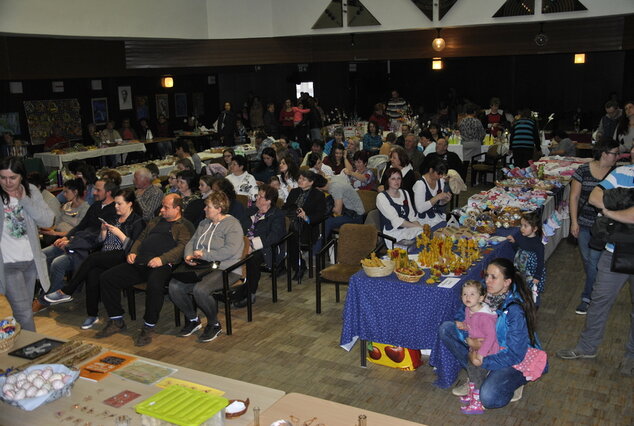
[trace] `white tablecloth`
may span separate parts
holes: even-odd
[[[144,143],[125,143],[116,146],[91,150],[75,152],[65,154],[41,153],[34,154],[34,157],[41,159],[45,167],[58,169],[63,167],[63,164],[75,160],[90,158],[94,158],[103,156],[121,154],[140,151],[145,153],[146,149]]]
[[[464,161],[463,152],[463,146],[460,144],[449,144],[448,147],[448,151],[456,153],[459,156],[460,160]],[[481,145],[481,153],[483,153],[487,152],[491,145]]]

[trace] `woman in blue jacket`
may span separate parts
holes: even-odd
[[[487,292],[486,303],[499,314],[496,326],[497,340],[501,349],[498,353],[483,357],[476,353],[482,341],[467,338],[467,332],[459,330],[453,320],[442,323],[439,330],[440,339],[466,370],[468,375],[475,370],[471,367],[481,367],[486,370],[486,376],[480,388],[480,400],[484,408],[499,408],[508,404],[517,389],[525,385],[527,381],[523,373],[512,367],[523,362],[529,347],[541,349],[535,330],[535,309],[531,295],[523,279],[510,260],[503,258],[496,258],[487,266],[485,277]],[[464,310],[462,313],[457,317],[456,321],[464,321]],[[461,396],[467,393],[454,389],[454,394]]]

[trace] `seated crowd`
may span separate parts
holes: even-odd
[[[234,307],[247,306],[247,297],[254,303],[261,272],[281,268],[287,252],[294,279],[300,281],[307,268],[300,251],[310,246],[315,253],[332,235],[332,231],[346,223],[363,223],[367,213],[358,191],[380,191],[377,201],[381,230],[398,241],[412,239],[425,224],[434,225],[445,219],[445,207],[451,198],[447,177],[446,145],[440,137],[437,152],[425,157],[416,134],[403,134],[405,148],[383,142],[374,122],[370,127],[372,143],[360,150],[358,140],[345,138],[340,128],[326,144],[314,138],[309,152],[303,153],[299,145],[282,136],[278,141],[263,131],[256,132],[257,163],[227,148],[218,162],[202,163],[189,140],[179,140],[176,144],[176,166],[162,186],[157,165],[152,163],[134,170],[133,178],[134,188],[120,188],[121,176],[114,169],[104,169],[97,175],[91,165],[74,161],[69,168],[75,177],[64,182],[64,189],[57,198],[48,193],[44,179],[36,172],[28,178],[39,187],[55,218],[52,226],[40,228],[42,249],[49,273],[50,287],[36,298],[32,306],[34,313],[50,305],[69,302],[84,283],[87,316],[81,327],[88,330],[99,323],[99,301],[105,306],[108,320],[96,337],[107,337],[126,328],[120,298],[122,290],[146,282],[146,303],[143,325],[134,343],[141,346],[151,342],[153,329],[158,321],[166,290],[188,321],[179,335],[188,336],[203,327],[195,306],[205,314],[207,322],[199,341],[213,340],[221,331],[213,292],[222,289],[221,273],[212,273],[195,283],[186,283],[171,276],[178,264],[195,265],[199,260],[219,262],[220,271],[240,260],[245,253],[253,254],[246,265],[248,286],[240,286],[232,297]],[[230,282],[236,282],[242,278],[239,269],[230,273]],[[287,242],[288,249],[275,244],[291,232]]]

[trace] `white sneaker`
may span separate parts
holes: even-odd
[[[514,393],[514,394],[510,402],[515,402],[519,401],[522,397],[523,393],[523,390],[524,386],[521,386],[515,390]]]

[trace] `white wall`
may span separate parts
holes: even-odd
[[[523,22],[547,22],[553,20],[574,19],[634,13],[634,0],[581,0],[589,11],[541,15],[541,0],[535,0],[537,14],[511,18],[491,18],[505,0],[459,0],[440,22],[432,22],[409,0],[361,0],[382,25],[376,26],[347,28],[345,13],[343,28],[313,30],[312,27],[331,0],[0,0],[0,33],[86,37],[205,39],[246,38],[330,34],[371,31],[390,31],[473,25],[501,24]]]
[[[206,0],[29,0],[0,0],[0,33],[84,37],[145,38],[170,38],[203,39],[208,37],[206,6]]]

